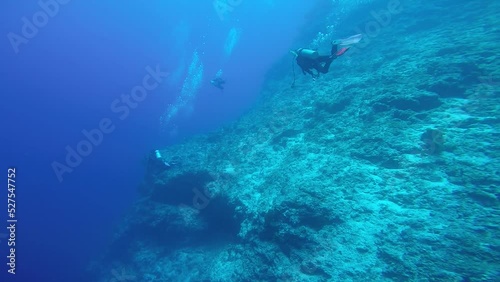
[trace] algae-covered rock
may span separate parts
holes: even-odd
[[[496,281],[500,274],[500,155],[498,119],[500,100],[495,84],[500,66],[498,54],[498,1],[400,1],[404,8],[375,36],[365,34],[369,43],[347,53],[333,62],[331,72],[313,81],[304,76],[296,77],[294,88],[290,88],[291,76],[269,81],[255,107],[237,121],[215,132],[199,136],[162,150],[162,155],[176,157],[181,165],[166,169],[147,169],[142,197],[121,224],[106,258],[132,270],[138,281]],[[371,13],[365,9],[354,10],[346,24],[337,26],[338,33],[348,33],[366,26],[388,4],[375,2]]]

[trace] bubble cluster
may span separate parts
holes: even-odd
[[[241,36],[242,30],[237,28],[234,28],[233,26],[229,32],[225,42],[224,48],[226,55],[226,56],[230,56],[232,53]]]
[[[358,0],[354,1],[350,0],[331,0],[334,4],[335,8],[329,16],[330,22],[325,28],[325,31],[320,31],[315,37],[311,43],[311,48],[318,48],[328,43],[328,44],[334,39],[340,35],[336,34],[337,28],[341,22],[345,20],[347,16],[356,9],[360,9],[360,6],[368,4],[374,2],[374,0]]]
[[[202,84],[204,68],[203,64],[200,59],[199,55],[196,50],[193,54],[191,63],[189,67],[188,72],[183,84],[180,95],[177,97],[176,101],[168,106],[166,111],[161,117],[161,121],[162,129],[165,129],[173,118],[176,117],[180,110],[186,107],[196,96]]]

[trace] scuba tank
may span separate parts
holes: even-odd
[[[319,57],[319,53],[315,50],[308,49],[302,48],[298,48],[296,52],[298,56],[300,56],[311,59],[316,59]]]

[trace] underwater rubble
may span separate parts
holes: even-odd
[[[404,10],[363,49],[347,54],[333,63],[330,73],[314,81],[300,74],[294,88],[290,88],[290,76],[270,82],[253,110],[234,123],[210,134],[198,136],[180,144],[159,150],[160,162],[154,154],[149,158],[147,174],[141,187],[141,197],[119,227],[109,249],[98,270],[102,282],[113,279],[109,269],[125,270],[137,281],[496,281],[500,275],[500,180],[499,85],[490,79],[500,77],[498,18],[499,4],[495,2],[470,3],[464,7],[451,1],[407,1]],[[432,24],[423,22],[418,15],[435,20]],[[459,9],[461,17],[450,10]],[[343,27],[347,34],[351,27]]]

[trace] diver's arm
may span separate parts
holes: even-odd
[[[312,77],[316,77],[315,76],[311,69],[308,69],[304,70],[303,68],[304,75],[307,73],[311,75]]]
[[[300,56],[298,56],[296,60],[299,67],[301,68],[304,75],[309,74],[312,76],[314,76],[311,70],[310,66],[310,62],[309,62]]]
[[[307,68],[301,64],[299,62],[299,65],[304,75],[308,74],[313,75],[313,71],[312,73],[311,69]]]

